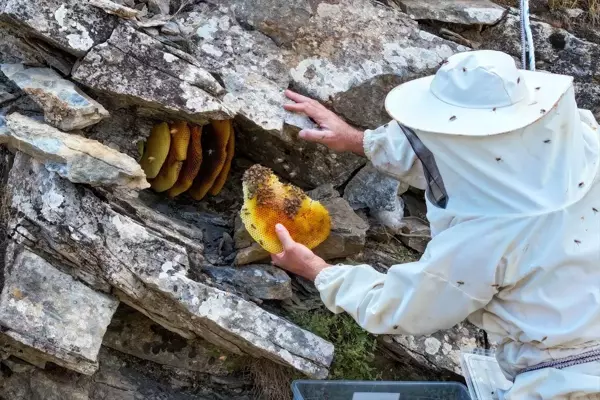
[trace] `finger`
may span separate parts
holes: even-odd
[[[282,261],[283,257],[283,253],[280,253],[276,254],[271,254],[272,265],[273,264],[277,266],[281,266]]]
[[[289,248],[295,244],[295,242],[290,235],[287,229],[281,224],[277,224],[275,228],[278,238],[282,245],[284,249],[284,250]]]
[[[297,102],[307,102],[311,100],[310,98],[297,93],[287,89],[285,92],[286,97],[287,97]]]
[[[307,129],[299,131],[299,137],[304,140],[312,142],[324,143],[330,138],[332,137],[333,133],[332,131],[326,130]]]
[[[284,109],[288,111],[297,112],[306,112],[308,105],[308,103],[298,103],[294,104],[284,104]]]

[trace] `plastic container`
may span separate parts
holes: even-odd
[[[461,351],[461,368],[466,380],[470,395],[473,400],[502,400],[504,392],[508,390],[512,386],[512,382],[508,381],[502,372],[496,358],[493,350],[463,348]]]
[[[373,381],[329,381],[307,380],[299,380],[292,383],[293,400],[471,400],[467,389],[463,384],[452,382],[395,382]]]

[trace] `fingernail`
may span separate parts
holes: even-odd
[[[305,138],[306,136],[306,132],[302,130],[302,131],[299,132],[299,137],[301,138]]]
[[[280,224],[276,224],[275,228],[277,229],[275,230],[281,231],[283,228],[284,227]]]

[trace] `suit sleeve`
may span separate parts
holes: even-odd
[[[417,262],[393,265],[385,275],[366,265],[339,265],[327,268],[317,276],[315,284],[326,307],[334,313],[348,312],[362,328],[374,334],[400,334],[419,335],[430,334],[441,329],[447,329],[466,319],[470,314],[486,306],[495,294],[500,281],[498,267],[503,261],[502,246],[491,246],[503,241],[499,236],[497,243],[486,228],[477,229],[476,224],[467,222],[441,232],[429,244],[423,257]],[[468,243],[477,243],[481,239],[483,232],[487,232],[486,245],[472,246]]]
[[[392,121],[374,130],[366,130],[363,143],[365,154],[375,167],[382,172],[414,187],[424,190],[428,186],[423,171],[422,165],[396,121]]]

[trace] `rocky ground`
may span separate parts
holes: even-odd
[[[374,128],[388,121],[382,101],[390,89],[406,80],[433,73],[444,58],[458,52],[484,48],[507,51],[520,63],[520,32],[518,10],[484,0],[324,0],[118,0],[11,0],[0,3],[0,173],[2,179],[0,285],[0,400],[250,399],[289,399],[289,381],[298,377],[346,379],[462,380],[458,356],[461,346],[491,346],[484,333],[466,323],[425,337],[373,336],[362,331],[346,315],[334,316],[323,309],[313,285],[268,264],[268,255],[248,236],[238,215],[242,203],[241,176],[249,166],[260,162],[322,202],[332,217],[332,234],[315,251],[332,262],[369,263],[382,272],[392,265],[417,260],[429,237],[422,193],[377,172],[365,159],[351,154],[336,154],[321,146],[299,141],[297,133],[314,122],[283,111],[283,89],[290,88],[318,99],[358,128]],[[234,120],[236,148],[230,176],[221,194],[196,201],[183,195],[173,200],[152,191],[138,162],[138,147],[156,122],[182,120],[201,125],[224,119]],[[600,115],[600,41],[573,10],[551,11],[541,7],[531,19],[538,69],[575,76],[579,106]]]

